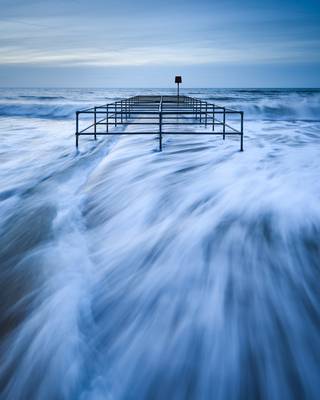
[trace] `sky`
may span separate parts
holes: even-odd
[[[0,87],[172,87],[175,75],[182,75],[184,87],[320,87],[320,0],[157,0],[0,0]]]

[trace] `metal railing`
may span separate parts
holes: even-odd
[[[201,99],[188,96],[148,96],[144,95],[127,98],[112,103],[78,111],[76,113],[76,145],[78,148],[80,135],[92,135],[96,140],[98,135],[158,135],[159,141],[159,150],[162,151],[162,139],[164,134],[169,135],[222,135],[223,140],[229,135],[236,135],[240,136],[240,152],[244,149],[243,143],[244,131],[244,115],[243,111],[238,111],[214,104]],[[145,131],[118,131],[113,128],[120,125],[141,125],[148,129]],[[80,125],[85,122],[79,118],[84,115],[91,117],[91,123],[80,130]],[[177,127],[188,126],[188,125],[200,127],[199,129],[190,131],[177,129]],[[168,126],[172,130],[165,130]],[[84,120],[88,123],[88,117]]]

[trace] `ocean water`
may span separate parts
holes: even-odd
[[[164,136],[164,152],[157,152],[157,136],[133,136],[99,137],[97,141],[81,136],[79,151],[74,148],[75,110],[137,94],[171,94],[168,89],[0,89],[0,398],[4,400],[154,400],[161,399],[270,400],[319,399],[320,349],[320,90],[185,89],[184,93],[245,111],[245,151],[240,153],[238,139],[203,136]]]

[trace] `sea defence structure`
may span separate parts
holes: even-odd
[[[79,136],[86,135],[93,136],[95,140],[98,135],[157,135],[159,142],[159,151],[162,151],[163,135],[221,135],[224,139],[230,135],[240,137],[240,152],[244,149],[243,143],[244,129],[243,123],[244,115],[243,111],[238,111],[214,104],[201,99],[188,96],[151,96],[143,95],[123,99],[112,103],[81,110],[76,112],[76,146],[79,146]],[[123,125],[127,126],[134,125],[139,126],[134,130],[119,130],[114,128]]]

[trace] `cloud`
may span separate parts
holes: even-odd
[[[0,46],[0,64],[47,65],[58,66],[98,66],[102,67],[115,66],[165,65],[194,65],[228,63],[263,63],[298,62],[303,59],[316,62],[320,61],[320,41],[312,41],[304,40],[296,41],[292,40],[285,43],[275,43],[268,47],[259,43],[249,44],[244,48],[234,45],[227,45],[220,47],[213,43],[207,42],[198,47],[196,43],[189,45],[146,46],[122,48],[118,50],[110,49],[106,46],[102,49],[89,47],[85,48],[45,49],[14,46]]]
[[[290,1],[290,7],[285,7],[274,0],[262,4],[249,0],[244,0],[241,4],[234,0],[218,1],[210,0],[164,0],[155,3],[145,0],[130,1],[123,0],[120,6],[117,0],[94,0],[90,2],[83,0],[55,1],[31,0],[27,3],[22,0],[2,0],[2,13],[0,19],[0,66],[17,66],[21,68],[55,67],[66,68],[96,67],[100,68],[149,66],[163,68],[174,66],[185,67],[189,66],[230,65],[235,67],[246,64],[255,65],[267,65],[284,63],[295,65],[306,62],[317,64],[320,60],[320,15],[318,10],[307,6],[308,0],[301,4],[294,0]]]

